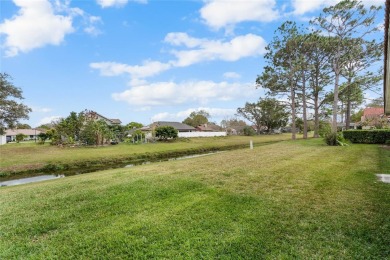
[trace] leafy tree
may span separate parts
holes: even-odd
[[[115,125],[109,125],[109,128],[113,134],[114,137],[112,138],[115,139],[117,141],[123,141],[126,135],[127,126]]]
[[[84,125],[86,119],[83,112],[82,112],[78,114],[75,112],[71,112],[69,116],[65,118],[60,119],[54,126],[56,134],[54,137],[54,141],[53,144],[60,144],[66,142],[71,142],[78,141],[80,138],[80,133]]]
[[[251,122],[255,125],[257,129],[257,133],[259,133],[262,126],[266,127],[269,134],[272,129],[281,127],[286,125],[288,121],[289,114],[286,110],[284,105],[281,105],[279,101],[270,97],[265,99],[261,99],[255,103],[249,103],[247,102],[243,108],[238,108],[237,111],[238,115],[242,116],[246,119]]]
[[[38,134],[38,140],[39,140],[38,144],[44,144],[47,139],[48,139],[48,135],[46,133],[40,132],[42,133]]]
[[[256,135],[256,131],[250,126],[245,126],[243,129],[243,134],[246,136],[251,136]]]
[[[5,73],[0,73],[0,135],[4,135],[7,128],[14,128],[20,119],[28,119],[28,113],[32,111],[29,107],[17,101],[23,99],[22,92],[20,88],[15,87],[11,81],[12,77]]]
[[[26,139],[26,135],[25,135],[21,133],[20,133],[16,135],[16,142],[18,143],[24,140],[25,137]]]
[[[351,121],[357,123],[355,122],[360,122],[364,112],[363,109],[360,109],[360,110],[356,112],[351,115]]]
[[[384,107],[384,101],[382,97],[376,99],[374,99],[370,101],[367,105],[367,107]]]
[[[333,51],[330,55],[330,60],[332,65],[332,69],[334,74],[333,103],[332,133],[337,131],[337,122],[339,95],[340,76],[348,61],[355,55],[354,51],[356,46],[353,42],[359,42],[367,37],[371,33],[377,31],[378,29],[375,23],[375,17],[380,7],[371,6],[367,11],[362,3],[355,0],[343,0],[333,6],[324,9],[322,14],[311,23],[319,28],[319,29],[328,33],[330,42],[333,46]],[[346,44],[346,40],[350,40],[350,44]],[[372,41],[374,44],[375,40]]]
[[[210,114],[206,111],[204,110],[201,110],[197,111],[193,111],[182,123],[195,127],[200,126],[198,125],[209,123],[208,118],[210,118]]]
[[[295,126],[295,122],[297,101],[296,99],[298,86],[297,83],[298,82],[297,75],[301,68],[299,61],[300,58],[299,53],[299,49],[301,42],[299,38],[300,33],[298,28],[294,22],[287,21],[278,28],[276,32],[277,34],[266,48],[267,53],[266,53],[265,58],[268,64],[264,69],[263,73],[257,77],[256,84],[261,87],[265,88],[269,90],[269,94],[287,97],[291,110],[292,132],[292,139],[296,139]]]
[[[114,135],[107,124],[104,120],[97,120],[99,121],[91,120],[87,120],[85,124],[80,133],[80,141],[81,141],[89,145],[102,145],[106,142],[114,137]]]
[[[17,129],[31,129],[31,126],[27,124],[17,123],[16,126]]]
[[[160,126],[155,129],[156,137],[163,140],[166,140],[170,138],[177,138],[178,136],[178,130],[171,126]]]
[[[135,129],[133,128],[137,129],[143,127],[143,124],[136,122],[131,122],[129,123],[125,126],[128,130]]]

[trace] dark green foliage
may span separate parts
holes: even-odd
[[[15,127],[19,119],[28,119],[28,113],[32,111],[30,108],[23,104],[16,101],[23,99],[22,92],[20,88],[15,87],[11,81],[12,77],[5,73],[0,73],[0,135],[4,134],[6,129]]]
[[[20,141],[24,141],[23,140],[26,136],[24,134],[20,133],[16,135],[16,142],[19,143]]]
[[[250,126],[246,126],[243,128],[243,132],[245,136],[251,136],[256,135],[256,131]]]
[[[42,133],[38,134],[38,144],[44,144],[47,139],[48,139],[48,135],[46,133],[40,132]]]
[[[199,110],[201,111],[193,111],[182,123],[195,127],[199,126],[199,125],[208,123],[209,122],[208,119],[210,116],[210,114],[204,110]]]
[[[353,143],[357,143],[376,144],[384,144],[390,141],[390,129],[381,129],[379,130],[351,130],[343,131],[343,133],[344,137]]]
[[[243,117],[249,121],[255,124],[257,129],[257,133],[261,133],[260,132],[261,127],[266,127],[268,134],[273,129],[285,126],[288,120],[289,114],[286,109],[286,107],[277,100],[273,98],[266,98],[262,99],[260,98],[258,102],[252,103],[247,102],[244,107],[237,109],[237,114]]]
[[[158,139],[166,140],[170,138],[177,138],[178,136],[178,130],[171,126],[161,126],[156,128],[156,137],[160,138]]]
[[[320,121],[319,124],[319,136],[321,137],[325,137],[325,135],[331,132],[331,126],[329,122],[324,121]]]
[[[332,146],[345,146],[345,140],[342,133],[340,132],[336,133],[332,132],[329,132],[325,134],[325,138],[324,139],[327,145]]]
[[[131,122],[124,127],[129,130],[136,128],[137,129],[143,127],[143,124],[136,122]]]

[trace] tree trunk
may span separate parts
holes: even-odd
[[[337,132],[337,125],[338,107],[338,101],[339,83],[339,79],[340,75],[338,67],[335,70],[335,77],[334,94],[333,107],[332,128],[332,132],[335,133]],[[339,65],[334,65],[337,66]]]
[[[306,95],[306,85],[305,87],[306,82],[306,78],[303,70],[302,73],[302,90],[303,114],[303,139],[307,139],[308,136],[307,135],[308,130],[307,119],[307,112]]]
[[[296,138],[296,119],[295,102],[295,95],[294,86],[292,82],[291,84],[290,91],[291,95],[291,99],[292,117],[292,140],[295,140]]]
[[[317,92],[314,96],[314,133],[313,137],[315,138],[319,138],[319,115],[318,98],[318,94]]]
[[[347,96],[346,119],[346,130],[349,130],[350,128],[351,106],[351,77],[348,77],[348,83],[347,88],[348,86],[347,92]]]

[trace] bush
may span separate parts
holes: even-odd
[[[377,129],[375,130],[351,130],[343,131],[344,137],[349,140],[353,143],[357,143],[376,144],[384,144],[390,141],[390,129]]]
[[[256,135],[256,131],[251,127],[249,126],[245,126],[243,129],[243,134],[246,136],[252,136]]]
[[[23,139],[27,137],[27,136],[21,133],[20,133],[16,135],[16,142],[19,143],[19,142],[25,140]]]
[[[325,135],[324,139],[327,144],[331,146],[343,146],[347,145],[342,133],[340,132],[338,133],[330,132],[326,134]]]
[[[325,138],[327,134],[329,134],[331,131],[331,126],[329,122],[321,121],[320,120],[319,129],[319,136]]]
[[[161,126],[156,128],[156,137],[158,137],[160,139],[166,140],[169,138],[177,138],[178,136],[178,130],[171,126]]]

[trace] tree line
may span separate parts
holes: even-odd
[[[363,102],[363,93],[367,90],[375,90],[382,79],[382,73],[373,70],[373,64],[381,60],[383,49],[383,42],[376,40],[372,35],[380,29],[375,23],[375,18],[381,7],[370,6],[367,10],[361,2],[353,0],[344,0],[335,5],[324,9],[318,17],[310,21],[310,28],[305,28],[291,21],[284,22],[275,32],[274,37],[267,47],[265,57],[266,65],[256,80],[257,87],[267,89],[267,97],[254,103],[246,103],[244,107],[237,109],[237,113],[253,123],[258,127],[265,126],[270,128],[283,125],[286,115],[286,109],[289,113],[292,127],[292,139],[296,138],[297,113],[302,114],[303,126],[303,138],[307,138],[308,128],[308,109],[314,111],[314,137],[319,137],[319,133],[321,120],[326,119],[331,115],[331,129],[333,133],[337,132],[337,124],[339,115],[345,118],[346,128],[350,128],[352,109]],[[270,115],[267,120],[266,114]]]

